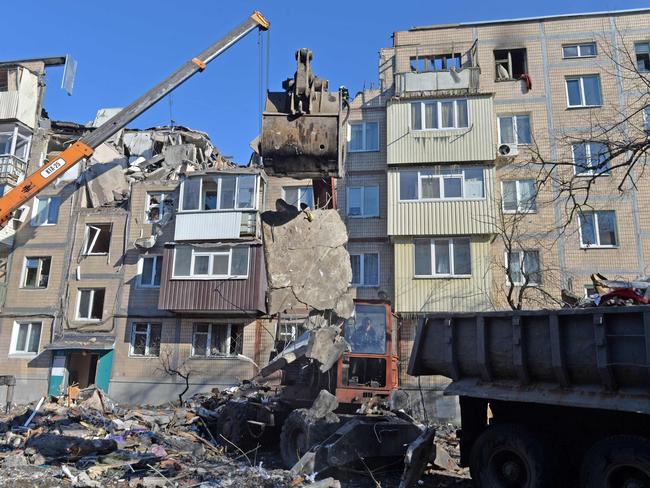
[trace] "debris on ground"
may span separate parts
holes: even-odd
[[[591,275],[594,292],[586,297],[579,297],[567,290],[562,290],[562,300],[567,306],[575,308],[585,308],[603,306],[623,306],[646,305],[650,304],[650,277],[646,277],[631,281],[621,280],[610,280],[601,274],[597,273]]]

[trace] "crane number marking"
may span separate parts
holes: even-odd
[[[66,162],[63,158],[59,158],[52,163],[47,167],[41,171],[41,176],[44,178],[48,178],[53,175],[56,171],[62,167],[63,167]]]

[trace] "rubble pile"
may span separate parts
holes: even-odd
[[[562,291],[563,302],[572,307],[581,308],[585,308],[603,306],[623,306],[646,305],[650,304],[650,277],[645,277],[634,281],[616,280],[609,280],[603,275],[597,273],[591,275],[591,279],[595,293],[588,295],[587,297],[581,298],[565,290]]]

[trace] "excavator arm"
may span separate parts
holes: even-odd
[[[210,62],[254,29],[267,30],[270,24],[259,11],[255,11],[250,17],[200,54],[188,61],[168,77],[96,129],[83,137],[56,156],[50,159],[39,169],[27,177],[18,185],[0,198],[0,227],[4,226],[18,208],[40,192],[59,176],[82,160],[91,156],[96,148],[124,127],[198,72],[203,71]]]

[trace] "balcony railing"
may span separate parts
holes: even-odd
[[[22,180],[26,173],[27,167],[27,163],[16,157],[11,155],[0,155],[0,184],[14,184]]]
[[[396,95],[401,96],[416,92],[434,92],[462,90],[472,92],[478,91],[479,83],[480,68],[476,67],[469,67],[456,71],[440,71],[400,73],[396,75]]]
[[[243,211],[198,211],[178,212],[175,217],[175,233],[174,240],[179,241],[196,241],[207,240],[238,239],[244,237],[254,237],[258,235],[259,219],[257,210]]]

